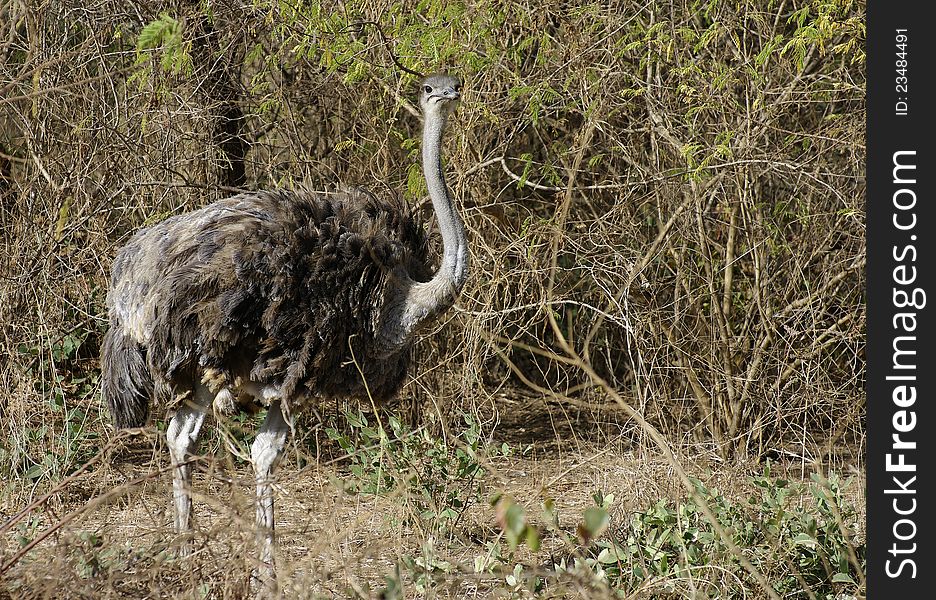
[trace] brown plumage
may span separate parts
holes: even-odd
[[[288,401],[323,398],[372,396],[377,402],[391,397],[401,386],[410,358],[410,343],[386,356],[379,352],[376,337],[390,288],[401,269],[418,282],[430,279],[425,231],[403,202],[381,199],[363,190],[334,194],[284,190],[237,195],[139,231],[119,252],[113,264],[109,312],[111,324],[104,341],[104,396],[118,427],[143,426],[153,392],[161,404],[172,400],[172,389],[186,394],[199,373],[212,392],[250,380],[259,386],[279,389]]]
[[[172,460],[176,530],[183,534],[191,528],[191,456],[209,408],[228,412],[249,397],[269,408],[250,450],[256,476],[259,559],[258,579],[270,588],[275,583],[273,565],[274,527],[272,473],[287,441],[293,416],[318,398],[355,397],[383,401],[398,391],[405,377],[415,332],[453,305],[467,278],[469,258],[465,229],[446,186],[440,153],[444,128],[460,97],[461,82],[452,77],[437,74],[422,81],[420,103],[424,116],[422,152],[423,172],[441,234],[443,250],[438,268],[431,273],[424,230],[400,200],[382,200],[362,190],[336,194],[280,190],[237,195],[139,231],[116,255],[108,298],[110,325],[102,346],[102,392],[117,427],[141,426],[146,422],[150,402],[173,411],[165,436]]]

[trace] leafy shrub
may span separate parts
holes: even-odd
[[[625,525],[612,529],[611,535],[597,541],[587,557],[575,560],[596,572],[614,588],[631,589],[647,584],[673,590],[676,581],[692,578],[709,597],[744,596],[736,586],[719,583],[704,584],[709,578],[701,574],[707,569],[728,569],[738,581],[748,578],[737,559],[699,508],[701,502],[706,503],[715,515],[719,525],[756,568],[762,572],[781,597],[808,590],[818,598],[837,598],[841,594],[856,594],[865,569],[865,544],[855,539],[857,511],[842,495],[844,485],[835,474],[826,479],[813,474],[813,482],[806,486],[771,477],[769,465],[763,474],[752,479],[755,490],[748,498],[746,505],[732,503],[716,489],[710,489],[695,479],[696,494],[677,503],[662,498],[643,511],[633,514]],[[569,568],[560,564],[559,572]]]
[[[462,512],[479,499],[485,473],[478,454],[481,449],[480,427],[476,419],[467,413],[463,416],[466,427],[449,443],[442,437],[433,436],[426,427],[410,432],[397,416],[392,415],[387,418],[388,431],[377,417],[372,417],[373,426],[362,411],[346,411],[345,416],[350,432],[344,433],[335,427],[326,427],[326,436],[338,443],[350,459],[350,477],[345,480],[345,489],[352,492],[378,495],[403,494],[416,509],[417,516],[443,530],[458,519]]]

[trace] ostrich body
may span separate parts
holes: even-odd
[[[415,331],[453,304],[467,276],[468,255],[465,231],[446,187],[440,155],[444,126],[460,97],[460,83],[452,77],[437,74],[422,82],[420,102],[424,114],[422,149],[423,170],[444,243],[441,265],[434,275],[428,265],[426,233],[400,200],[382,200],[363,190],[331,194],[285,190],[239,194],[139,231],[116,255],[107,299],[110,322],[102,347],[102,391],[117,428],[144,426],[151,403],[174,412],[166,433],[172,462],[176,531],[190,531],[191,456],[208,410],[229,412],[250,398],[269,409],[250,451],[256,477],[260,577],[268,581],[273,577],[274,520],[271,475],[286,442],[294,415],[325,398],[372,398],[379,403],[397,393],[405,377]]]

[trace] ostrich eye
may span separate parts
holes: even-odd
[[[427,85],[423,87],[425,88],[424,89],[425,93],[429,94],[432,93],[433,90],[431,86]]]

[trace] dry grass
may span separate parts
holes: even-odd
[[[0,510],[4,518],[2,586],[10,597],[241,597],[252,557],[252,509],[244,464],[226,455],[218,435],[206,441],[197,479],[200,552],[189,563],[173,559],[178,540],[169,532],[167,460],[157,428],[135,441],[117,440],[98,397],[98,359],[107,275],[113,251],[138,227],[218,199],[234,190],[307,181],[320,188],[363,183],[378,193],[399,192],[428,212],[414,163],[419,124],[404,104],[410,85],[388,54],[419,70],[454,69],[467,80],[466,94],[446,148],[449,179],[469,227],[473,272],[458,306],[418,343],[417,364],[398,408],[412,425],[452,442],[464,428],[463,412],[478,421],[487,441],[478,459],[490,474],[473,506],[445,534],[419,515],[410,492],[379,496],[341,492],[351,462],[310,418],[305,420],[280,479],[281,568],[288,596],[366,596],[399,568],[410,598],[420,570],[403,563],[432,544],[437,559],[453,567],[432,569],[426,598],[531,594],[507,585],[508,563],[545,575],[555,559],[589,556],[544,526],[540,551],[523,546],[494,573],[474,574],[473,560],[505,540],[488,498],[500,489],[539,519],[544,497],[555,498],[566,532],[572,532],[597,488],[615,494],[610,531],[663,498],[685,498],[687,473],[741,502],[768,458],[803,482],[814,472],[864,473],[864,2],[798,0],[774,5],[678,0],[662,4],[542,1],[430,3],[418,14],[389,0],[290,10],[290,3],[229,1],[185,4],[162,43],[137,46],[138,35],[165,7],[153,2],[1,2],[0,81]],[[767,593],[737,565],[720,564],[698,576],[716,582],[721,596]],[[613,589],[576,572],[553,579],[544,597],[606,597]],[[625,589],[631,597],[692,597],[698,582],[678,578]],[[504,441],[515,450],[508,458],[487,451]],[[87,471],[74,472],[102,448],[108,449]],[[321,408],[340,428],[342,409]],[[20,545],[45,535],[20,557]]]
[[[508,495],[529,509],[533,523],[543,529],[542,546],[536,553],[522,546],[507,562],[488,572],[474,572],[475,558],[491,555],[491,543],[504,543],[492,509],[485,501],[466,508],[456,528],[442,534],[418,516],[404,494],[379,496],[343,493],[335,481],[347,474],[340,462],[299,468],[294,460],[286,461],[278,478],[278,572],[285,597],[372,597],[387,586],[386,578],[400,577],[406,597],[417,596],[419,572],[407,569],[404,557],[431,557],[435,568],[424,595],[435,598],[484,598],[508,594],[505,580],[515,563],[526,565],[526,576],[548,579],[543,598],[617,597],[605,583],[582,574],[556,575],[553,563],[589,554],[584,546],[570,546],[564,537],[546,529],[537,509],[546,498],[554,500],[561,530],[572,537],[596,490],[617,497],[610,516],[612,531],[625,532],[630,515],[666,498],[674,500],[685,497],[669,462],[628,448],[629,439],[622,437],[601,446],[555,443],[549,449],[531,449],[526,455],[485,461],[491,475],[485,482],[486,496],[495,490]],[[251,471],[243,465],[235,466],[216,456],[201,456],[195,480],[195,554],[187,560],[174,557],[179,541],[171,529],[171,491],[166,453],[153,452],[152,443],[138,440],[120,452],[130,461],[112,460],[70,483],[57,493],[59,503],[54,511],[47,505],[31,512],[32,525],[38,532],[54,526],[74,511],[78,515],[5,573],[9,593],[18,598],[90,598],[245,597],[253,561],[253,515]],[[733,463],[727,467],[707,454],[682,458],[692,472],[736,502],[744,502],[753,491],[748,478],[762,469],[761,465]],[[745,586],[719,564],[695,571],[696,587],[710,586],[726,595]],[[672,590],[673,581],[649,581],[629,592],[628,597],[644,597]],[[861,507],[863,484],[850,488],[847,500]],[[14,534],[5,536],[3,557],[17,550]],[[144,481],[129,487],[120,486],[138,476]],[[293,458],[302,449],[291,448]]]

